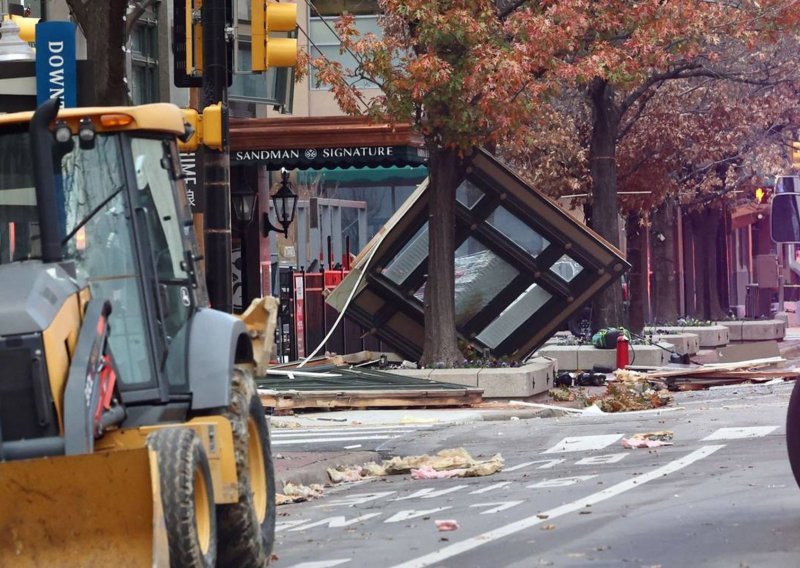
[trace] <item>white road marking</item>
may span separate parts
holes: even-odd
[[[425,499],[437,497],[457,491],[469,487],[466,485],[459,485],[456,486],[439,490],[435,490],[431,488],[426,488],[418,491],[410,495],[393,499],[393,501],[400,501],[418,498],[423,498]]]
[[[624,434],[611,434],[609,435],[594,435],[564,438],[558,444],[543,452],[544,454],[555,453],[560,453],[597,450],[602,449],[614,443],[622,438]]]
[[[587,475],[583,476],[576,476],[560,478],[550,479],[526,486],[526,487],[530,489],[549,488],[564,487],[572,485],[597,477],[597,475]]]
[[[710,445],[702,447],[683,457],[668,463],[663,466],[619,483],[583,498],[547,511],[542,512],[452,544],[433,552],[394,566],[394,568],[422,568],[440,563],[453,557],[545,522],[539,515],[544,516],[548,522],[555,518],[578,511],[589,505],[593,505],[609,499],[630,490],[680,470],[710,455],[726,446],[723,445]]]
[[[310,519],[298,519],[300,520],[281,521],[277,522],[275,528],[275,532],[280,532],[291,528],[297,526],[310,522]]]
[[[395,438],[398,436],[384,435],[372,435],[374,436],[341,437],[319,438],[282,439],[272,440],[270,445],[275,446],[298,444],[321,443],[366,440],[382,440]]]
[[[315,506],[318,508],[324,508],[336,506],[346,506],[351,507],[386,497],[395,493],[395,491],[388,491],[384,492],[364,493],[350,495],[342,499],[340,499]]]
[[[507,481],[505,482],[501,482],[495,483],[486,487],[470,492],[471,495],[481,494],[498,489],[505,487],[511,484],[511,481]]]
[[[380,515],[383,513],[370,513],[349,520],[344,516],[338,516],[330,517],[317,521],[305,524],[289,529],[291,532],[298,531],[302,531],[321,526],[327,526],[327,528],[342,528],[361,522]]]
[[[306,429],[279,429],[273,428],[271,431],[271,437],[298,437],[310,434],[317,436],[327,436],[347,434],[390,433],[412,433],[421,427],[358,427],[360,428],[343,426],[340,425],[336,427],[322,427]],[[424,428],[430,428],[429,425]]]
[[[362,444],[353,444],[355,445],[350,445],[342,447],[345,449],[353,449],[362,447]]]
[[[567,460],[563,459],[543,459],[545,460],[540,460],[525,462],[516,465],[502,470],[504,472],[510,472],[518,470],[527,467],[531,465],[540,464],[545,464],[538,467],[537,469],[546,469],[554,467],[554,466]]]
[[[444,511],[453,508],[448,506],[433,509],[417,511],[415,510],[408,510],[400,511],[384,521],[384,523],[394,523],[412,519]]]
[[[591,456],[580,460],[574,465],[596,465],[617,463],[630,454],[628,453],[618,453],[614,454],[610,454],[595,456]]]
[[[497,502],[487,503],[471,504],[469,508],[473,508],[494,507],[490,509],[480,513],[482,514],[493,514],[504,510],[509,509],[518,505],[524,503],[524,501],[510,501],[506,502]]]
[[[700,441],[728,440],[763,437],[776,430],[780,426],[766,426],[764,427],[740,427],[720,428]]]
[[[288,567],[289,568],[332,568],[348,562],[352,559],[346,558],[344,559],[335,559],[323,561],[306,562],[298,564]]]

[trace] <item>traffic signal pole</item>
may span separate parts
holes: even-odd
[[[226,32],[226,0],[203,0],[202,12],[203,44],[203,65],[202,108],[221,102],[223,107],[222,118],[223,143],[221,151],[204,146],[200,153],[206,197],[205,220],[205,248],[207,284],[210,303],[213,308],[229,313],[233,311],[232,300],[231,252],[230,167],[228,133]]]

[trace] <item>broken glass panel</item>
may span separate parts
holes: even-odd
[[[482,190],[481,190],[467,179],[465,179],[459,186],[456,191],[456,198],[461,204],[470,209],[479,201],[484,194]]]
[[[515,300],[504,309],[497,318],[493,321],[477,336],[478,340],[493,350],[499,345],[521,325],[544,305],[552,296],[535,283],[529,287]]]
[[[497,207],[487,218],[487,222],[495,229],[501,233],[533,257],[534,259],[544,250],[549,246],[550,242],[534,230],[526,223],[503,207]]]
[[[553,264],[550,270],[553,272],[565,281],[569,283],[583,270],[583,266],[566,254],[565,254]]]
[[[383,275],[399,285],[418,267],[425,261],[428,255],[428,225],[426,222],[405,246],[401,250],[383,271]]]
[[[517,270],[489,250],[476,239],[470,237],[455,251],[455,290],[456,322],[459,326],[465,324],[476,315],[519,274]],[[421,302],[424,300],[425,283],[413,295]]]

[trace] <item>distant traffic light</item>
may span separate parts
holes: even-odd
[[[297,40],[292,38],[270,38],[270,32],[290,32],[295,30],[297,26],[297,4],[285,2],[274,2],[262,0],[251,0],[252,46],[252,72],[266,71],[271,67],[291,67],[295,65],[297,58]]]

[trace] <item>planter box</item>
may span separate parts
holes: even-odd
[[[699,340],[699,344],[701,348],[710,348],[723,346],[729,344],[729,332],[728,328],[722,325],[712,325],[708,326],[667,326],[649,327],[645,328],[645,333],[656,334],[659,329],[671,333],[689,333],[697,335]]]
[[[546,344],[536,352],[536,356],[547,357],[556,361],[557,365],[557,370],[573,370],[578,369],[578,345],[550,345]]]
[[[697,353],[700,348],[700,344],[698,335],[693,333],[687,332],[688,333],[666,334],[661,335],[657,334],[653,335],[653,341],[665,344],[670,344],[677,353],[693,355]]]
[[[781,340],[784,338],[786,325],[784,320],[774,320],[732,321],[717,322],[719,325],[724,326],[729,330],[729,336],[731,341],[750,341]]]
[[[532,396],[545,391],[553,386],[555,375],[557,371],[554,361],[540,357],[535,357],[522,366],[513,368],[480,369],[477,376],[478,380],[478,387],[483,389],[483,398],[520,398]]]

